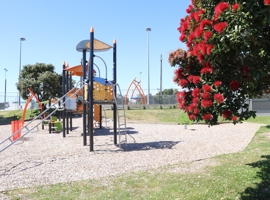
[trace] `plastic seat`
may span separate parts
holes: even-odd
[[[56,116],[51,116],[51,121],[50,122],[52,125],[53,130],[57,132],[61,132],[63,128],[62,127],[62,122],[58,120]]]

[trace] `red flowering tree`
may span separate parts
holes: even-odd
[[[251,117],[255,117],[255,112],[249,110],[248,99],[268,91],[269,87],[270,55],[270,16],[269,7],[264,4],[264,0],[256,0],[252,1],[244,0],[232,0],[228,1],[206,0],[193,0],[191,5],[186,10],[187,16],[181,19],[179,29],[180,34],[179,41],[186,43],[187,49],[186,51],[179,49],[169,54],[169,61],[172,66],[177,67],[173,81],[185,90],[177,94],[177,99],[179,104],[179,108],[184,110],[192,121],[199,121],[203,120],[211,125],[217,123],[219,115],[226,120],[232,120],[235,124]]]

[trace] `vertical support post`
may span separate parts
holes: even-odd
[[[84,86],[83,89],[83,145],[85,146],[87,145],[86,130],[86,105],[87,97],[85,95],[85,89],[86,91],[85,83],[84,83],[86,79],[86,50],[83,50],[82,66],[83,68],[83,79],[82,77]]]
[[[117,94],[117,86],[116,88],[117,80],[117,72],[116,65],[117,67],[116,58],[116,39],[114,39],[113,44],[113,80],[114,84],[113,88],[114,86],[115,98]],[[113,121],[114,125],[113,123],[114,129],[114,144],[117,144],[117,112],[116,103],[114,103],[113,108]],[[116,99],[113,100],[116,101]]]
[[[52,130],[51,129],[51,124],[52,126],[51,119],[48,124],[49,128],[49,132],[50,134]],[[51,105],[51,99],[49,99],[49,108]]]
[[[100,109],[100,120],[99,127],[101,130],[102,126],[102,105],[99,105]]]
[[[72,125],[72,112],[70,112],[70,130],[71,132],[73,128]],[[72,80],[71,71],[69,74],[70,81],[69,79],[70,87],[70,89],[74,88],[72,86]],[[76,89],[77,89],[77,88],[76,87]]]
[[[62,80],[62,96],[64,96],[66,92],[65,91],[65,71],[66,73],[65,68],[66,64],[64,61],[63,65]],[[65,113],[66,115],[66,111],[65,104],[63,104],[64,109],[63,109],[62,113],[63,125],[63,137],[66,137],[66,127],[65,123],[66,119],[64,118],[66,118]],[[63,102],[65,102],[65,97],[63,97]]]
[[[88,92],[88,99],[89,103],[88,110],[88,122],[89,130],[88,130],[90,137],[90,151],[92,151],[94,150],[93,146],[94,146],[93,138],[94,140],[93,127],[93,71],[94,53],[94,29],[95,28],[91,27],[90,32],[90,58],[88,70],[88,78],[90,83]]]
[[[68,135],[69,133],[69,112],[66,108],[66,129]],[[70,72],[66,71],[65,76],[66,76],[65,81],[66,79],[66,94],[69,90],[69,73]]]

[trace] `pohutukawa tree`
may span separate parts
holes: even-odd
[[[203,120],[212,125],[217,123],[219,115],[226,120],[231,120],[235,124],[251,117],[256,117],[255,112],[249,110],[248,99],[268,92],[270,78],[269,74],[270,70],[270,6],[267,6],[267,0],[230,0],[225,2],[216,0],[193,0],[191,5],[186,9],[187,15],[180,20],[180,26],[178,29],[180,33],[179,41],[186,43],[187,50],[178,49],[174,52],[170,53],[169,58],[170,65],[178,68],[175,71],[174,82],[184,89],[176,95],[179,104],[179,108],[184,110],[192,121],[199,121]]]

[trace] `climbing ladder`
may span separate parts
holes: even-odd
[[[69,96],[70,91],[60,98],[55,102],[48,108],[42,112],[25,125],[15,132],[10,136],[4,140],[0,142],[0,153],[15,143],[20,139],[22,138],[34,129],[40,124],[47,120],[49,118],[58,110],[63,109],[63,105],[71,98],[79,92],[83,87],[82,85],[81,87],[76,89],[76,91]],[[26,131],[20,137],[13,141],[12,138],[22,131],[22,130]],[[44,118],[42,118],[43,115],[53,107],[56,108],[56,109],[49,114]],[[36,124],[32,127],[29,126],[37,119],[43,119]],[[57,108],[56,105],[60,102],[62,101],[62,102]],[[80,84],[80,83],[81,82],[77,83],[76,87]],[[67,97],[64,102],[63,99],[66,97]]]
[[[119,84],[114,84],[113,87],[114,96],[117,113],[118,121],[118,128],[119,142],[119,146],[120,148],[122,143],[128,144],[127,143],[127,139],[126,122],[126,117],[124,105],[124,101],[122,96],[121,91]],[[121,98],[121,106],[120,110],[117,102],[117,95],[115,91],[115,88],[118,88]],[[126,138],[122,139],[123,135]],[[121,128],[122,127],[124,128]]]

